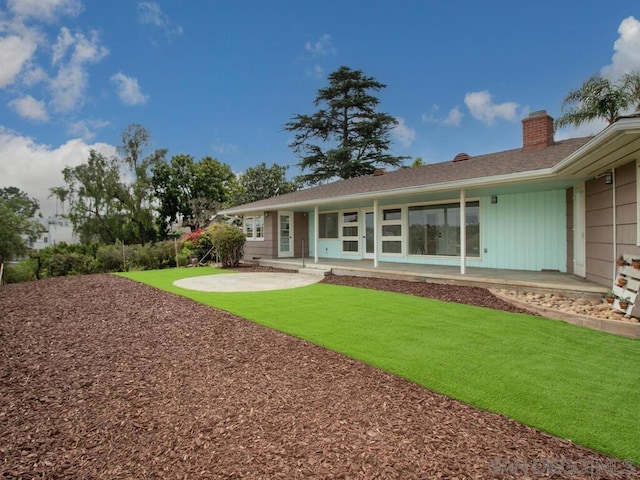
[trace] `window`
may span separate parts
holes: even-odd
[[[322,239],[338,238],[339,234],[338,221],[338,212],[333,212],[331,213],[325,213],[319,214],[319,238]]]
[[[343,212],[341,215],[342,250],[345,253],[359,253],[358,212]]]
[[[427,255],[460,256],[460,203],[451,203],[449,204],[425,205],[409,207],[408,212],[409,238],[409,255]],[[480,242],[479,201],[466,202],[466,255],[473,257],[480,257]]]
[[[393,208],[391,209],[383,209],[382,214],[381,230],[382,238],[382,247],[381,249],[383,254],[402,254],[402,208]]]
[[[244,218],[244,230],[247,240],[264,240],[264,216],[248,216]]]

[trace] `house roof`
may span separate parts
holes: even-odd
[[[552,168],[588,142],[593,137],[584,137],[559,141],[544,148],[525,150],[521,148],[494,153],[470,157],[466,160],[441,162],[417,167],[405,168],[379,175],[368,175],[334,182],[259,201],[230,208],[220,212],[226,214],[240,214],[255,211],[306,205],[314,201],[330,199],[336,201],[343,197],[365,196],[378,193],[386,193],[422,187],[426,188],[450,184],[453,189],[456,183],[476,179],[522,174],[526,172],[543,171]]]

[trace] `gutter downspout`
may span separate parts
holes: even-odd
[[[319,209],[317,205],[314,208],[314,263],[318,264],[319,257],[319,253],[318,255],[319,248],[318,244],[319,240]]]
[[[373,213],[374,217],[373,221],[374,237],[374,268],[378,268],[378,206],[378,200],[374,198],[373,207]]]
[[[612,227],[613,259],[612,263],[613,267],[612,274],[612,282],[614,282],[616,277],[616,259],[618,258],[617,249],[617,240],[616,205],[616,183],[615,168],[612,168]]]
[[[462,189],[460,192],[460,272],[462,275],[466,274],[466,192]]]

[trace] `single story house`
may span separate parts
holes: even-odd
[[[619,254],[640,255],[640,212],[638,172],[640,156],[640,115],[622,117],[595,136],[554,141],[553,118],[540,110],[523,119],[523,148],[475,156],[462,153],[449,161],[387,172],[381,169],[372,175],[343,180],[227,209],[220,213],[242,216],[246,236],[245,259],[268,259],[306,256],[315,259],[370,259],[375,268],[381,262],[458,266],[464,275],[467,266],[537,271],[548,270],[570,273],[603,285],[611,285],[615,270],[614,260]]]

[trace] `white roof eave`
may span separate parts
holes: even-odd
[[[507,184],[529,182],[555,178],[550,169],[541,169],[536,171],[514,173],[502,175],[468,179],[452,182],[446,182],[408,187],[401,187],[387,190],[383,190],[325,198],[283,203],[268,205],[258,208],[254,207],[248,208],[232,208],[221,211],[220,213],[231,215],[251,213],[268,210],[289,210],[334,204],[340,202],[352,202],[387,198],[397,196],[407,196],[425,193],[436,193],[446,191],[464,190],[470,188],[480,188]]]

